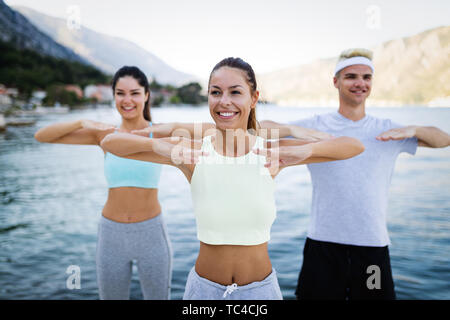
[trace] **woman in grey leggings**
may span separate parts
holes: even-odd
[[[145,299],[169,299],[172,267],[172,251],[158,198],[158,185],[161,169],[161,164],[145,162],[117,157],[105,151],[104,170],[109,189],[108,198],[102,212],[99,225],[96,261],[97,265],[97,280],[99,288],[100,299],[129,299],[129,295],[133,260],[137,263],[141,288]],[[148,81],[144,73],[135,67],[121,67],[114,76],[112,86],[117,110],[123,119],[119,128],[90,120],[82,120],[53,124],[41,129],[34,135],[38,142],[98,145],[107,134],[117,131],[126,132],[143,129],[152,125],[150,114],[150,93]]]

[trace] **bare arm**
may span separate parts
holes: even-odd
[[[349,137],[340,137],[317,142],[307,143],[301,140],[289,139],[283,139],[279,141],[279,146],[276,145],[277,142],[267,142],[267,149],[260,150],[256,150],[256,154],[261,154],[267,157],[266,167],[277,167],[277,170],[273,169],[272,173],[278,173],[282,168],[290,166],[305,164],[340,160],[344,160],[356,156],[364,151],[364,145],[357,139]]]
[[[442,148],[450,146],[450,136],[445,132],[435,127],[411,126],[406,126],[408,127],[397,128],[389,130],[383,133],[376,137],[379,141],[400,140],[413,137],[416,137],[418,140],[418,145],[420,146],[434,148]]]
[[[76,121],[56,123],[40,129],[36,132],[34,136],[37,141],[47,143],[77,144],[90,145],[99,145],[100,141],[105,135],[114,131],[114,126],[88,120],[78,120]]]
[[[344,136],[312,143],[305,145],[305,147],[311,147],[311,157],[298,164],[302,164],[316,162],[332,161],[337,160],[343,160],[351,158],[358,155],[364,151],[365,149],[364,145],[356,138],[346,137]],[[324,158],[329,160],[322,161]]]
[[[450,146],[450,135],[436,127],[427,127],[415,126],[415,135],[418,140],[418,145],[421,146],[433,148],[444,148]]]
[[[208,131],[216,129],[215,128],[215,124],[211,123],[184,123],[176,122],[178,123],[174,123],[174,130],[172,131],[172,135],[175,136],[180,136],[185,137],[184,134],[185,131],[188,131],[190,135],[189,137],[193,139],[201,139],[205,136]]]
[[[137,135],[125,133],[107,134],[100,144],[103,149],[118,156],[138,160],[178,166],[181,164],[191,164],[197,161],[199,156],[204,154],[199,150],[194,150],[198,147],[196,141],[177,137],[154,139]]]
[[[264,120],[260,122],[262,131],[260,135],[267,139],[276,139],[291,136],[304,141],[311,142],[319,141],[332,138],[333,136],[327,133],[323,132],[313,129],[306,128],[293,125],[283,124],[268,120]]]
[[[259,122],[261,127],[261,136],[266,139],[276,139],[291,136],[291,127],[290,129],[288,125],[281,124],[270,120],[264,120]]]
[[[161,138],[174,136],[178,136],[183,137],[189,139],[202,139],[205,135],[209,135],[208,131],[214,129],[215,125],[211,123],[188,123],[175,122],[171,123],[167,123],[155,124],[147,128],[140,130],[135,130],[131,133],[147,137],[149,136],[150,132],[153,132],[153,136],[156,138]]]

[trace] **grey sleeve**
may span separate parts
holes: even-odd
[[[415,137],[411,137],[413,138],[409,138],[401,140],[395,141],[398,143],[399,153],[404,152],[406,152],[412,155],[415,155],[418,145],[418,139]],[[398,123],[390,121],[390,126],[387,130],[404,127],[405,126]]]
[[[315,128],[317,120],[317,116],[313,116],[308,118],[300,119],[293,121],[289,122],[290,125],[293,125],[306,128]]]
[[[305,128],[315,129],[316,124],[317,120],[317,116],[312,116],[314,117],[305,118],[289,122],[288,123],[288,124],[297,126]],[[295,138],[292,136],[288,136],[285,138]]]

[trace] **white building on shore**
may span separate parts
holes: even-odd
[[[85,87],[84,92],[84,97],[87,98],[92,98],[96,99],[97,102],[102,103],[107,103],[112,101],[113,99],[113,95],[111,86],[107,85],[89,85]]]

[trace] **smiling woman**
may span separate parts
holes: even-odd
[[[162,165],[118,157],[108,152],[104,152],[104,172],[109,188],[108,197],[100,218],[96,255],[97,279],[101,299],[129,299],[129,294],[132,271],[132,261],[136,259],[144,299],[168,299],[170,294],[172,252],[165,224],[161,214],[161,208],[158,198],[158,184]],[[123,119],[119,128],[90,120],[81,120],[64,123],[57,123],[40,129],[35,135],[36,141],[49,143],[82,144],[99,146],[105,135],[117,132],[129,132],[146,128],[152,125],[150,113],[150,94],[148,80],[144,73],[136,67],[124,66],[115,73],[112,85],[117,110]]]
[[[239,115],[243,122],[247,121],[247,129],[257,130],[258,124],[256,118],[256,105],[258,101],[259,93],[257,89],[255,73],[249,64],[239,58],[226,58],[217,64],[213,69],[210,76],[208,86],[210,90],[209,98],[210,112],[215,121],[218,115],[221,120],[232,120]],[[246,108],[249,104],[251,109]],[[229,76],[230,72],[234,76]],[[236,106],[234,108],[230,107],[232,105]],[[211,84],[212,79],[215,82]],[[250,90],[245,89],[248,87]]]
[[[126,119],[132,119],[137,117],[137,115],[142,114],[145,120],[151,121],[150,108],[150,92],[148,80],[141,70],[135,67],[124,66],[114,76],[112,83],[112,87],[117,108],[122,117]]]

